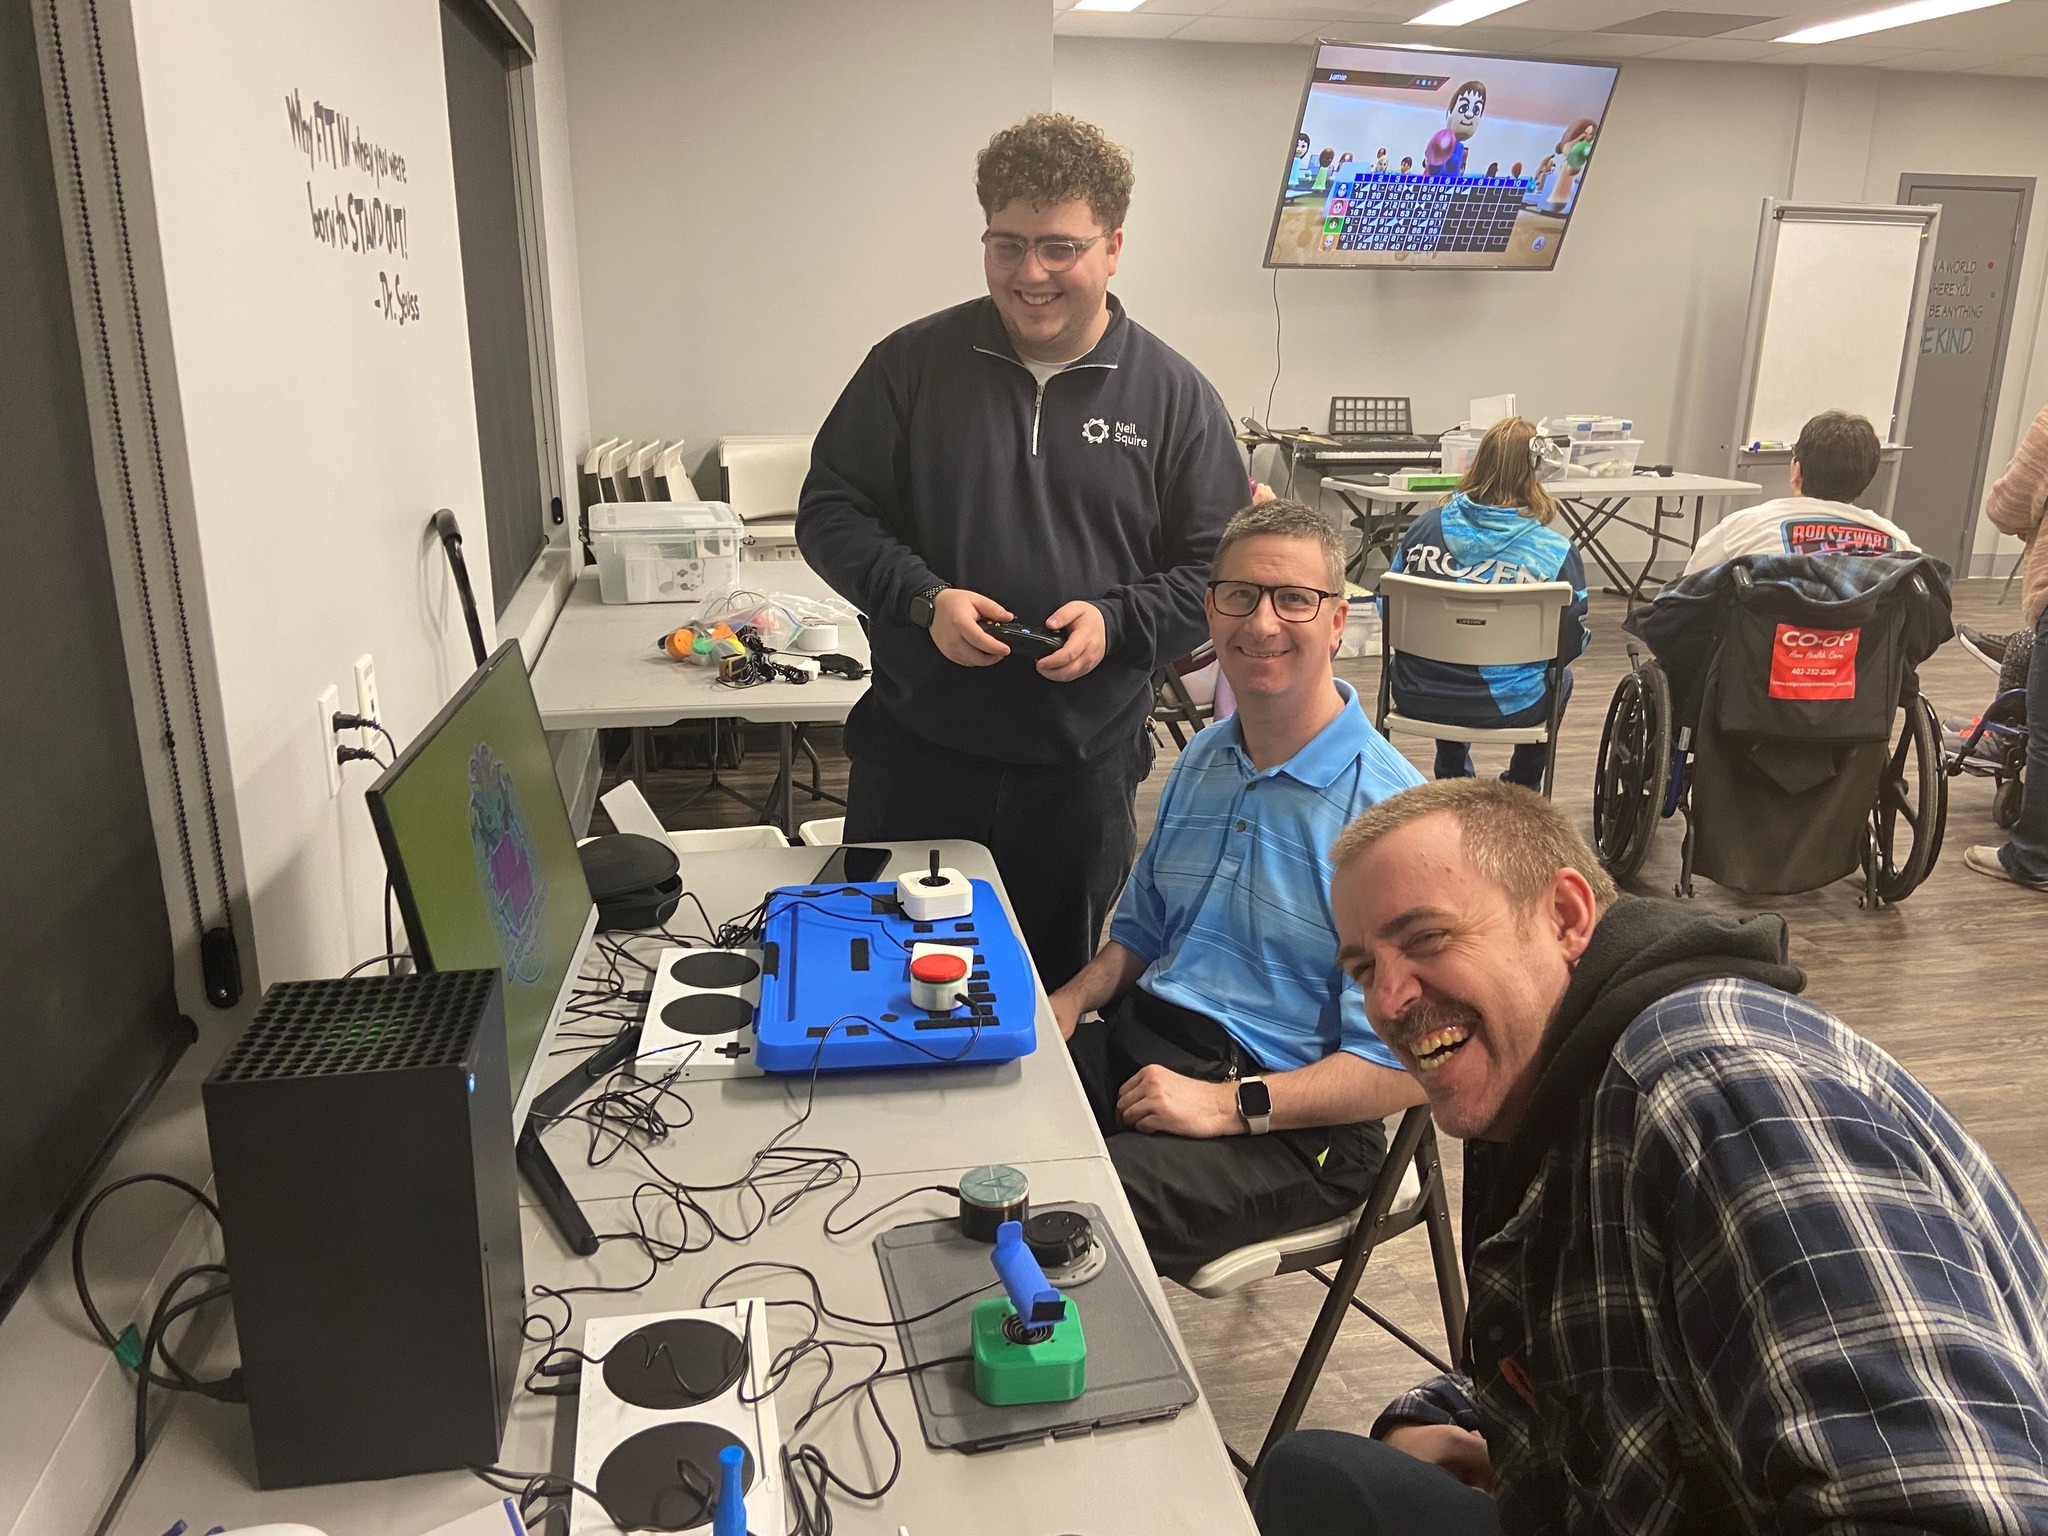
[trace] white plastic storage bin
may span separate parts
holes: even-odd
[[[1576,441],[1612,441],[1628,439],[1632,434],[1634,425],[1631,419],[1590,413],[1578,413],[1544,419],[1538,430],[1547,435],[1565,435]]]
[[[1439,468],[1442,473],[1462,475],[1468,470],[1475,458],[1484,433],[1455,431],[1443,434],[1439,441]]]
[[[1644,445],[1641,439],[1607,439],[1574,440],[1571,445],[1570,475],[1574,477],[1626,477],[1633,473]]]
[[[1350,592],[1347,620],[1337,653],[1340,658],[1378,657],[1380,653],[1382,620],[1377,599],[1372,593],[1353,588]]]
[[[726,503],[642,502],[601,504],[588,509],[591,543],[598,569],[601,599],[606,603],[677,603],[698,607],[723,600],[737,582],[744,525]]]

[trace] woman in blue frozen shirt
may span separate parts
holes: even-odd
[[[1516,416],[1495,424],[1485,435],[1455,495],[1444,506],[1419,516],[1396,548],[1392,570],[1417,577],[1480,584],[1520,584],[1570,581],[1576,595],[1570,611],[1580,636],[1573,657],[1583,650],[1587,634],[1585,577],[1580,556],[1567,539],[1547,526],[1556,516],[1556,503],[1540,483],[1534,424]],[[1546,717],[1545,665],[1465,666],[1395,655],[1390,683],[1395,709],[1411,718],[1478,728],[1518,727],[1542,723]],[[1551,747],[1545,742],[1516,744],[1503,781],[1540,791]],[[1435,778],[1469,777],[1475,773],[1467,741],[1438,741],[1434,769]],[[1571,675],[1567,669],[1563,684],[1568,699]]]

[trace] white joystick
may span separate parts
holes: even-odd
[[[899,903],[905,917],[916,923],[971,916],[973,909],[973,894],[968,880],[956,870],[941,868],[939,851],[934,849],[930,851],[928,872],[902,875],[896,883]]]

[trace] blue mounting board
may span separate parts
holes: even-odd
[[[899,913],[893,881],[831,887],[784,887],[769,891],[763,928],[763,974],[756,1018],[760,1066],[773,1072],[928,1066],[1013,1060],[1035,1049],[1037,993],[1032,965],[992,885],[972,880],[973,912],[969,917],[917,924]],[[969,951],[971,1005],[936,1015],[912,1004],[908,964],[915,943],[955,945]]]

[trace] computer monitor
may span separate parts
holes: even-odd
[[[414,962],[419,970],[501,969],[515,1135],[521,1131],[545,1073],[548,1048],[596,927],[595,911],[518,642],[508,639],[471,677],[368,791],[366,798],[401,908]]]
[[[1272,267],[1551,270],[1599,143],[1618,66],[1325,42],[1316,51],[1282,180],[1265,264]]]

